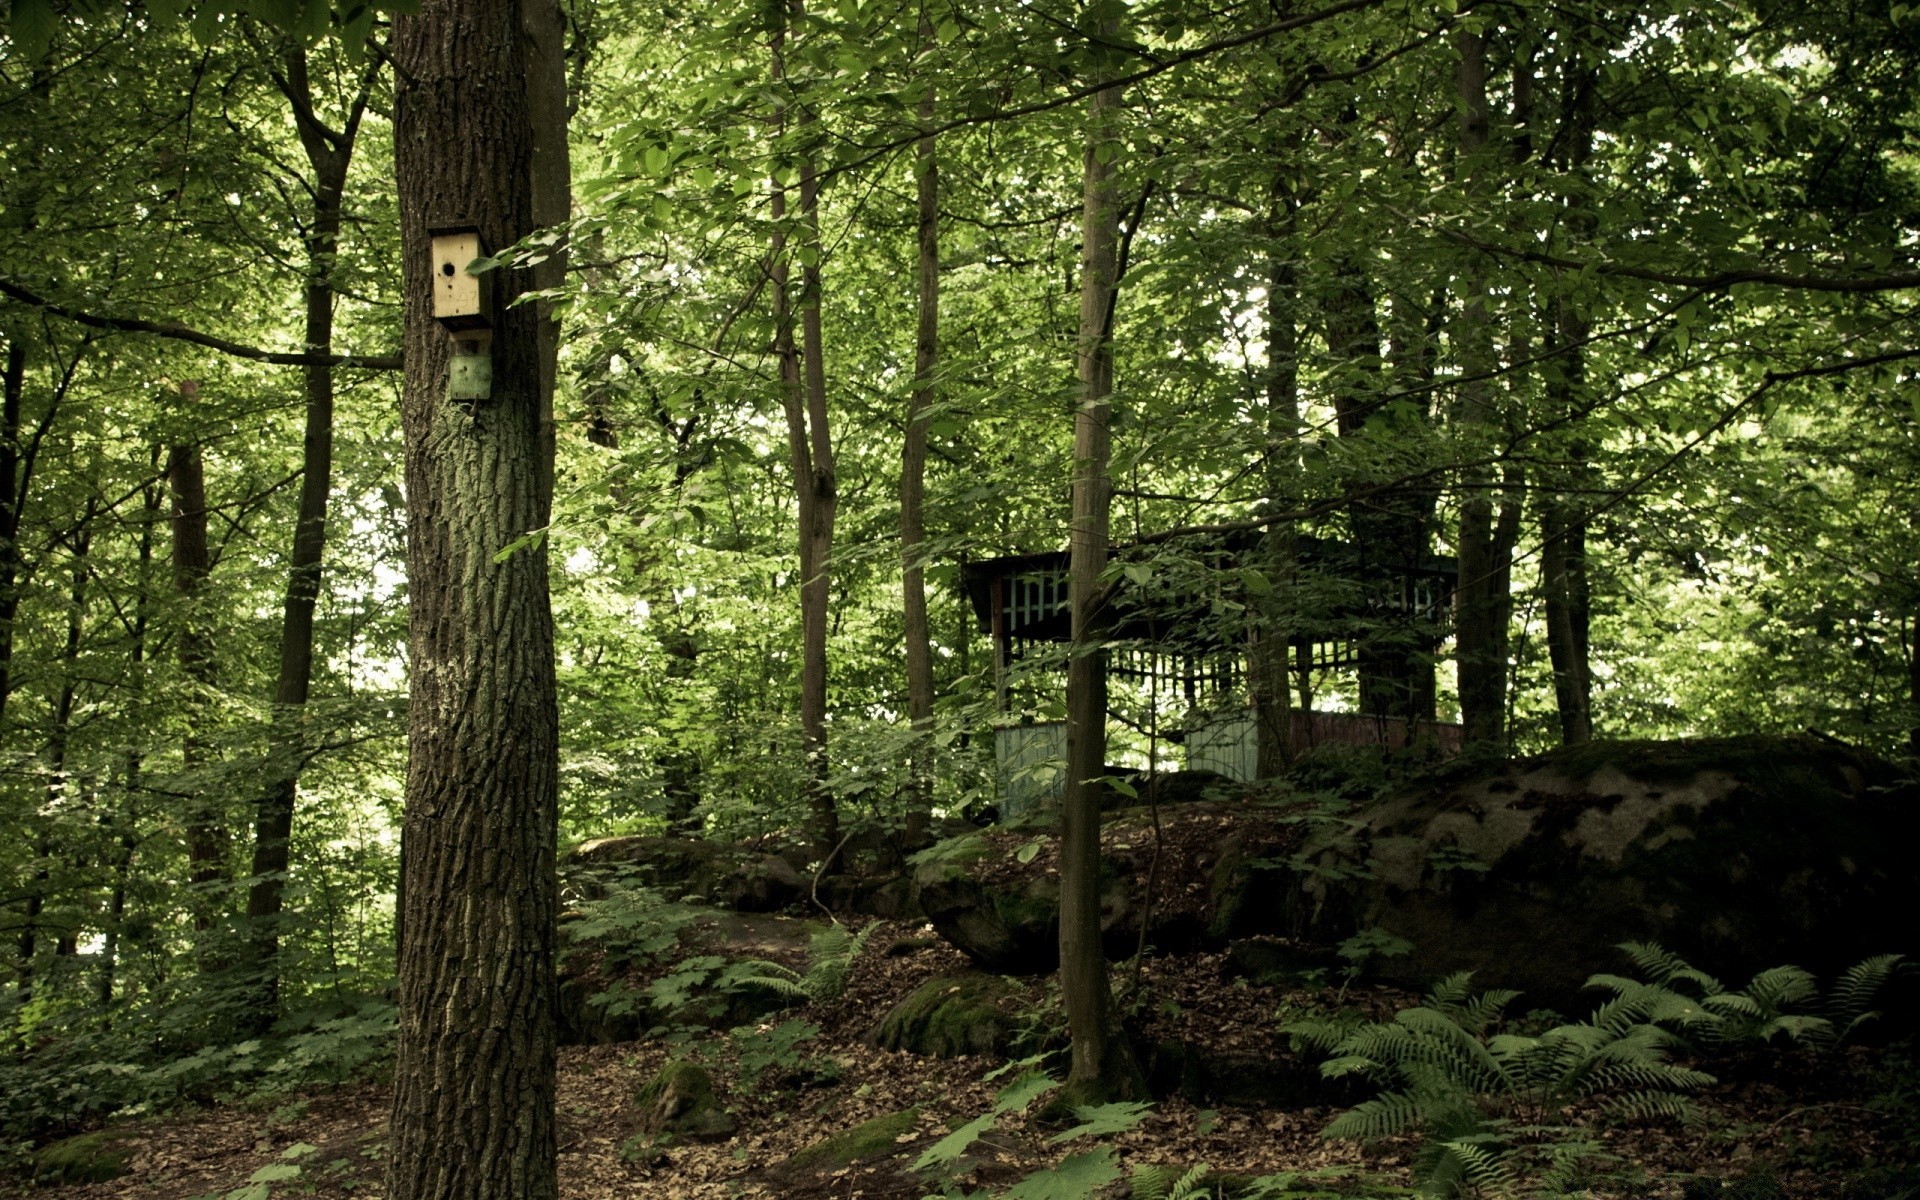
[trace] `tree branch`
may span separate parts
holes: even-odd
[[[398,354],[372,355],[346,355],[272,351],[235,342],[170,322],[153,322],[135,318],[117,317],[81,311],[45,298],[6,278],[0,276],[0,294],[18,303],[90,328],[120,332],[144,334],[190,343],[236,357],[275,365],[348,367],[375,370],[401,370],[404,358]]]

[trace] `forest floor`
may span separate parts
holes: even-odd
[[[871,1049],[864,1039],[881,1013],[925,981],[967,967],[960,954],[928,938],[887,943],[921,930],[901,924],[870,939],[841,998],[772,1017],[754,1033],[565,1048],[559,1057],[558,1128],[561,1195],[570,1199],[690,1200],[777,1197],[795,1200],[914,1200],[940,1189],[906,1167],[949,1129],[989,1111],[1008,1078],[988,1079],[998,1061],[982,1057],[942,1059]],[[1737,1065],[1703,1095],[1696,1125],[1593,1126],[1622,1180],[1596,1188],[1593,1195],[1672,1200],[1707,1195],[1773,1200],[1842,1200],[1863,1168],[1912,1162],[1920,1145],[1920,1071],[1902,1056],[1863,1049],[1818,1061],[1785,1054]],[[228,1195],[296,1149],[301,1178],[271,1185],[272,1197],[379,1197],[389,1089],[368,1083],[168,1114],[123,1127],[130,1170],[114,1181],[20,1190],[46,1200],[181,1200]],[[1231,1173],[1320,1172],[1331,1195],[1405,1195],[1412,1144],[1404,1139],[1365,1147],[1320,1137],[1334,1107],[1206,1107],[1175,1097],[1159,1101],[1139,1125],[1105,1139],[1125,1164],[1211,1165]],[[1228,1056],[1286,1055],[1277,1014],[1334,998],[1229,979],[1218,954],[1148,960],[1139,987],[1149,1038],[1170,1030]],[[654,1145],[641,1132],[636,1093],[670,1057],[690,1054],[706,1063],[739,1128],[726,1141]],[[1062,1149],[1015,1113],[960,1161],[962,1188],[1000,1190],[1085,1143]],[[797,1166],[787,1161],[798,1151],[887,1113],[900,1115],[888,1150],[852,1162]],[[1410,1001],[1403,993],[1357,987],[1339,999],[1381,1016]],[[783,1049],[771,1032],[797,1018],[819,1031]],[[1038,1020],[1051,1019],[1045,985],[1034,981],[1023,1001]],[[1122,968],[1115,978],[1124,995],[1133,983]]]

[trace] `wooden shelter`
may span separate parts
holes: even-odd
[[[1254,777],[1252,658],[1261,637],[1285,637],[1294,714],[1288,730],[1295,752],[1328,742],[1402,747],[1425,739],[1444,751],[1458,749],[1459,727],[1434,720],[1433,660],[1447,635],[1458,568],[1453,559],[1429,554],[1384,557],[1347,542],[1296,536],[1279,570],[1257,534],[1165,547],[1117,549],[1121,572],[1097,618],[1110,676],[1137,680],[1188,710],[1188,723],[1167,738],[1186,743],[1188,764],[1246,780]],[[1054,687],[1070,643],[1067,551],[1001,557],[962,564],[961,579],[981,631],[991,637],[1000,712],[1012,713],[1016,691]],[[1059,788],[1047,767],[1063,755],[1064,725],[1007,722],[995,737],[1004,803],[1016,809]],[[1350,674],[1357,683],[1360,712],[1314,712],[1315,685],[1331,672]]]

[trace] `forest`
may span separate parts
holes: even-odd
[[[177,1199],[1385,1200],[1912,1200],[1920,1189],[1920,321],[1920,6],[1886,0],[707,0],[6,0],[0,54],[0,1195]]]

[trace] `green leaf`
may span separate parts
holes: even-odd
[[[1016,860],[1022,864],[1029,864],[1036,858],[1042,848],[1043,844],[1041,840],[1036,839],[1021,846],[1015,853]]]
[[[523,550],[537,549],[543,544],[547,531],[544,527],[529,532],[515,539],[493,555],[492,560],[495,564],[503,563],[515,554]]]
[[[994,1113],[1024,1111],[1033,1100],[1057,1087],[1057,1082],[1042,1072],[1030,1072],[1021,1076],[996,1095]]]
[[[1003,1194],[1003,1200],[1085,1200],[1118,1178],[1121,1170],[1110,1147],[1101,1148],[1069,1157],[1057,1167],[1030,1175]]]
[[[258,1169],[249,1176],[249,1182],[262,1184],[289,1180],[299,1178],[304,1171],[297,1163],[271,1163]]]
[[[1058,1144],[1088,1136],[1102,1136],[1123,1132],[1139,1124],[1153,1107],[1151,1102],[1116,1102],[1095,1106],[1082,1106],[1075,1109],[1075,1114],[1083,1123],[1050,1138],[1049,1143]]]
[[[301,1142],[289,1147],[281,1152],[281,1157],[285,1159],[294,1160],[305,1157],[317,1152],[318,1147],[312,1144]]]
[[[925,1170],[930,1167],[953,1162],[963,1155],[975,1140],[993,1126],[1000,1114],[998,1110],[984,1114],[955,1129],[926,1150],[914,1162],[913,1169],[917,1171]]]
[[[9,15],[11,37],[24,56],[31,61],[37,61],[45,57],[57,32],[59,23],[50,0],[13,0]]]

